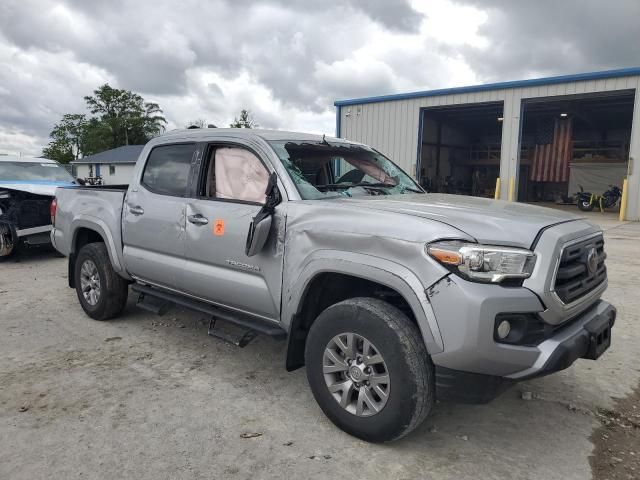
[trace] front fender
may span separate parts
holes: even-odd
[[[305,261],[298,275],[290,279],[284,290],[282,318],[285,328],[290,329],[291,320],[298,310],[310,283],[318,274],[328,272],[350,275],[379,283],[397,291],[407,302],[411,308],[416,319],[429,354],[443,352],[443,343],[434,313],[426,295],[425,288],[415,274],[403,265],[377,257],[359,253],[328,250],[321,250],[313,253]]]

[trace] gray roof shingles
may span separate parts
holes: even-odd
[[[87,156],[71,162],[73,164],[124,164],[129,163],[134,164],[137,160],[139,155],[144,147],[144,145],[130,145],[119,147],[92,155]]]

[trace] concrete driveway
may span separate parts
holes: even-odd
[[[591,435],[599,425],[598,408],[614,408],[614,398],[627,396],[638,386],[640,330],[640,224],[618,224],[615,219],[593,213],[590,217],[602,223],[606,230],[610,287],[605,296],[618,307],[619,317],[614,331],[612,348],[597,362],[582,360],[562,373],[518,385],[487,406],[438,404],[423,426],[403,440],[387,445],[370,445],[338,431],[323,415],[308,389],[304,369],[289,374],[283,369],[285,344],[261,337],[242,350],[207,336],[207,325],[200,316],[177,311],[160,318],[135,308],[134,294],[123,318],[107,322],[91,321],[81,310],[74,291],[66,286],[66,259],[39,252],[0,266],[0,479],[73,478],[130,478],[141,479],[188,478],[363,478],[590,479]],[[524,400],[521,392],[531,392],[531,400]]]

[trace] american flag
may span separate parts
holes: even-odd
[[[545,121],[540,121],[536,134],[536,140],[530,177],[530,181],[543,182],[567,182],[569,178],[569,165],[572,155],[572,122],[571,118],[550,118]]]

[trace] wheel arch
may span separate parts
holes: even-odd
[[[74,223],[72,229],[72,239],[70,244],[68,274],[69,284],[70,288],[75,288],[75,275],[74,270],[75,260],[80,249],[85,245],[89,243],[101,242],[105,243],[110,261],[115,271],[126,279],[130,280],[124,269],[120,258],[117,253],[117,246],[106,224],[99,219],[90,218],[92,219],[78,218]]]
[[[431,354],[443,351],[443,344],[433,311],[420,281],[407,267],[379,258],[372,258],[367,255],[325,251],[306,263],[302,271],[286,290],[287,302],[283,304],[283,320],[288,321],[287,328],[289,332],[286,359],[286,368],[290,371],[302,367],[304,363],[304,351],[308,330],[319,313],[329,306],[345,299],[361,296],[372,296],[376,298],[382,298],[399,307],[417,324],[428,352]]]

